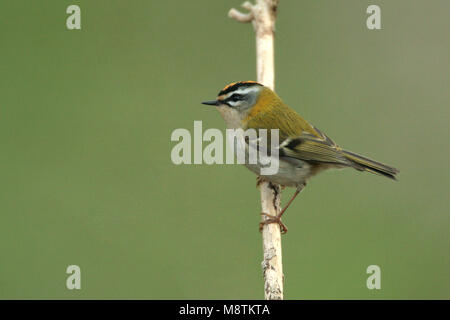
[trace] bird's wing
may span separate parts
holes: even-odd
[[[295,111],[280,101],[278,101],[277,106],[270,109],[259,112],[248,117],[244,124],[245,129],[251,128],[256,130],[261,129],[267,129],[270,136],[270,129],[279,129],[279,141],[281,142],[290,137],[299,137],[303,133],[307,133],[317,137],[317,138],[321,138],[321,134]]]
[[[275,108],[268,112],[262,112],[250,119],[246,124],[246,128],[261,129],[268,129],[267,135],[271,140],[270,129],[279,129],[279,154],[281,158],[286,157],[313,162],[322,162],[348,166],[349,162],[342,153],[341,148],[336,145],[331,139],[319,130],[311,125],[293,110],[282,102],[275,110]],[[267,145],[270,146],[270,139]]]
[[[316,128],[314,129],[320,134],[320,138],[307,132],[303,132],[300,136],[293,137],[289,137],[280,143],[280,157],[286,157],[293,158],[305,161],[321,163],[327,163],[341,165],[348,165],[350,164],[347,158],[342,153],[342,149],[334,143],[331,139]]]

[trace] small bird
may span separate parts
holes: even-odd
[[[306,185],[307,181],[316,174],[326,169],[351,167],[357,170],[370,172],[396,180],[395,176],[400,171],[395,168],[342,149],[321,131],[310,124],[295,111],[283,102],[276,93],[269,88],[254,81],[233,82],[220,91],[216,100],[202,102],[202,104],[215,106],[230,129],[268,129],[279,129],[278,153],[279,157],[279,169],[277,174],[264,176],[260,174],[260,165],[245,164],[245,166],[258,175],[258,179],[262,179],[286,187],[295,187],[296,191],[285,207],[275,216],[261,213],[268,218],[260,224],[260,232],[264,224],[273,223],[278,223],[282,233],[287,233],[287,228],[281,220],[283,214],[295,198]]]

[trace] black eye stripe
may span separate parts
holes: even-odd
[[[243,100],[244,96],[243,98],[243,95],[239,94],[234,94],[227,99],[229,101],[236,101]]]
[[[240,101],[245,99],[245,97],[244,95],[235,93],[236,94],[233,94],[229,97],[223,100],[221,100],[221,103],[226,104],[230,107],[235,107],[228,102],[235,102]]]

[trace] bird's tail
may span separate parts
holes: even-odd
[[[350,162],[352,167],[358,170],[371,172],[377,174],[396,180],[396,174],[400,171],[393,167],[375,161],[354,153],[342,149],[343,154]]]

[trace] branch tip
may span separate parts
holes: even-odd
[[[245,9],[249,10],[251,13],[254,7],[249,1],[245,1],[241,6]]]
[[[247,23],[251,22],[254,18],[253,10],[253,6],[249,1],[245,1],[242,5],[243,8],[248,10],[250,12],[246,13],[243,13],[239,11],[234,8],[230,9],[228,16],[233,19],[239,22],[243,23]]]

